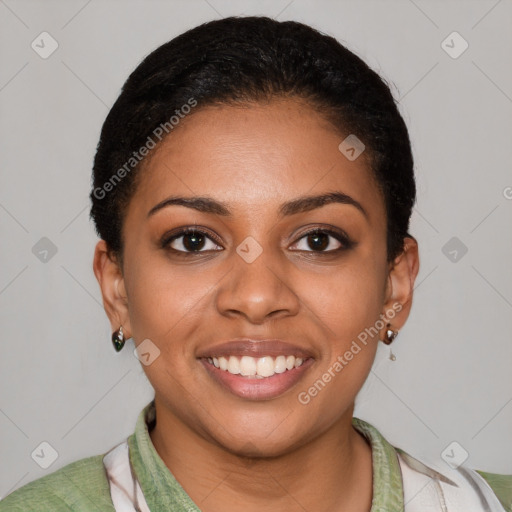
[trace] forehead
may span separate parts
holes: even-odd
[[[170,195],[210,196],[230,205],[234,214],[243,214],[256,209],[261,212],[263,207],[275,215],[279,206],[294,197],[337,191],[351,196],[363,205],[371,217],[381,217],[384,212],[383,199],[375,183],[365,153],[351,162],[339,149],[339,145],[350,133],[340,133],[320,114],[303,101],[292,99],[279,99],[266,104],[248,104],[241,106],[216,106],[200,107],[192,114],[180,121],[179,125],[154,151],[141,170],[139,184],[129,209],[145,217],[151,208]]]

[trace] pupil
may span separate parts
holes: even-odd
[[[200,234],[196,233],[189,233],[184,236],[183,245],[187,250],[194,251],[202,248],[204,244],[204,236]]]
[[[321,250],[325,249],[328,245],[329,241],[328,240],[328,236],[324,233],[315,233],[308,235],[308,244],[309,242],[312,249]]]

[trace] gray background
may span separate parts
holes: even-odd
[[[372,373],[358,398],[355,415],[373,423],[390,442],[425,460],[445,464],[440,454],[455,440],[455,455],[468,451],[467,467],[512,474],[512,235],[512,140],[511,1],[307,1],[303,0],[261,1],[42,1],[0,0],[0,134],[1,152],[0,223],[2,246],[0,257],[1,382],[0,423],[0,496],[80,458],[105,452],[132,432],[138,412],[153,396],[130,340],[123,352],[115,354],[110,341],[111,332],[91,265],[96,237],[87,216],[91,166],[102,122],[130,71],[154,48],[190,27],[212,19],[237,14],[264,14],[283,20],[301,20],[340,39],[389,81],[410,129],[416,161],[418,200],[412,219],[412,232],[420,242],[421,266],[411,318],[391,347],[397,359],[389,361],[389,349],[381,343]],[[455,30],[470,44],[467,50],[456,59],[447,54],[440,43]],[[30,47],[43,30],[49,32],[60,46],[45,60]],[[49,469],[42,469],[30,456],[46,440],[59,455]],[[58,250],[44,261],[38,241],[46,236]],[[447,39],[453,51],[461,50],[461,41]],[[469,249],[463,256],[461,243]]]

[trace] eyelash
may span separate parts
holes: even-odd
[[[337,254],[355,247],[356,243],[350,239],[348,235],[342,231],[338,232],[331,229],[317,227],[303,233],[293,245],[295,245],[300,241],[310,235],[317,234],[325,234],[330,236],[337,240],[342,245],[339,248],[326,251],[319,251],[311,250],[305,251],[299,250],[299,252],[304,252],[323,255],[330,255]],[[177,255],[187,257],[193,256],[198,254],[210,252],[210,250],[190,251],[185,251],[174,249],[169,246],[172,242],[186,235],[194,234],[204,236],[218,245],[221,245],[220,241],[213,234],[198,228],[187,227],[172,235],[163,237],[161,243],[161,247],[170,251]],[[220,252],[220,250],[214,250],[214,252]]]

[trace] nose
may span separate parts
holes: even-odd
[[[222,281],[216,297],[217,308],[222,315],[231,317],[242,316],[252,323],[257,324],[262,324],[269,318],[292,316],[296,315],[299,309],[300,303],[298,296],[293,290],[292,284],[286,274],[286,265],[279,262],[279,258],[272,255],[270,250],[264,250],[253,262],[248,262],[236,252],[232,252],[233,265],[227,276]]]

